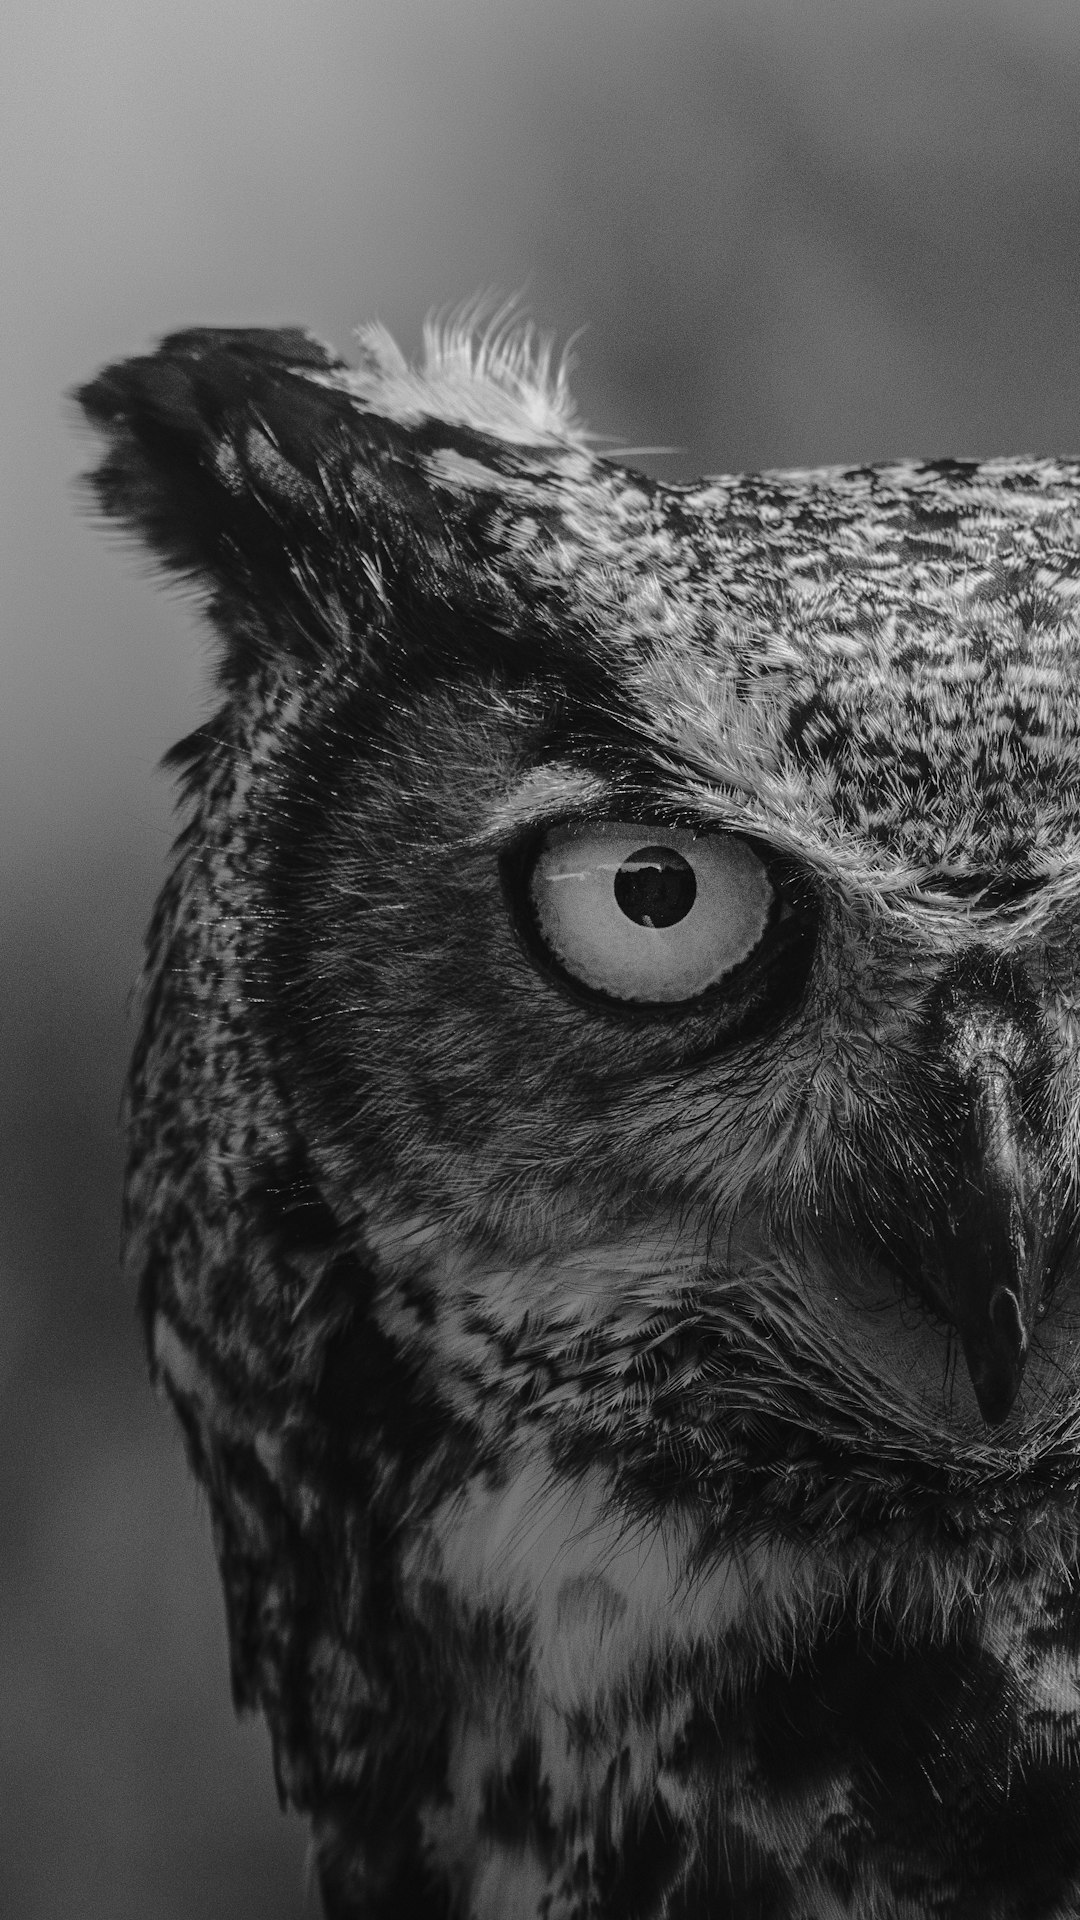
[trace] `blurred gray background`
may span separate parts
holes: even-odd
[[[28,1920],[275,1920],[315,1913],[300,1822],[277,1813],[265,1733],[231,1717],[223,1626],[207,1530],[172,1429],[147,1388],[132,1310],[115,1274],[120,1150],[114,1127],[141,936],[170,842],[170,792],[155,763],[207,710],[207,645],[184,598],[156,590],[136,554],[79,513],[72,478],[91,454],[62,395],[98,366],[181,324],[306,322],[347,353],[354,324],[378,316],[415,352],[424,313],[487,288],[524,291],[535,319],[562,339],[582,326],[575,386],[589,424],[627,444],[677,447],[640,463],[669,478],[749,466],[855,461],[906,454],[1080,451],[1077,254],[1080,237],[1080,7],[1072,0],[413,0],[7,0],[0,36],[0,475],[0,880],[0,1913]]]

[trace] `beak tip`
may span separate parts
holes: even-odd
[[[1029,1336],[1020,1299],[1012,1288],[999,1284],[990,1295],[984,1323],[961,1328],[961,1337],[972,1385],[982,1418],[988,1427],[997,1428],[1007,1418],[1019,1393],[1029,1347]]]
[[[984,1422],[989,1428],[996,1428],[1002,1425],[1014,1405],[1020,1387],[1020,1370],[1016,1369],[1010,1374],[1000,1373],[980,1378],[973,1377],[973,1385],[977,1402]]]

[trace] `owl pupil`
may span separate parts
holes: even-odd
[[[650,845],[635,851],[620,866],[614,877],[614,893],[621,911],[635,923],[650,928],[666,928],[685,918],[694,903],[697,887],[693,868],[678,852],[662,846]]]

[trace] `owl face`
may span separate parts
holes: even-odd
[[[596,664],[580,691],[568,664],[555,685],[515,684],[517,661],[483,657],[424,690],[409,658],[378,692],[325,680],[270,776],[264,996],[298,1042],[289,1074],[343,1207],[362,1199],[385,1241],[390,1217],[495,1255],[489,1291],[475,1264],[461,1304],[431,1280],[433,1386],[449,1350],[473,1349],[469,1365],[496,1432],[557,1368],[557,1431],[592,1459],[605,1446],[644,1498],[677,1499],[690,1449],[695,1483],[727,1510],[736,1449],[748,1525],[762,1516],[761,1461],[805,1460],[785,1480],[793,1505],[829,1456],[894,1458],[918,1501],[942,1500],[947,1477],[964,1511],[989,1465],[1040,1435],[1040,1474],[1049,1468],[1048,1427],[1069,1419],[1074,1323],[1068,1297],[1077,1101],[1070,997],[1072,900],[1059,855],[1040,883],[1030,869],[1041,829],[1039,789],[1003,779],[1001,813],[983,806],[965,845],[956,817],[941,825],[937,866],[915,867],[904,799],[867,780],[860,820],[851,793],[826,817],[824,794],[841,790],[824,747],[801,767],[787,740],[805,741],[815,694],[802,692],[797,727],[775,688],[733,692],[704,646],[673,671],[663,639],[650,668],[637,641],[625,657],[635,700]],[[928,807],[955,808],[952,731],[926,749]],[[987,714],[976,765],[1001,730],[998,708]],[[875,705],[848,667],[847,703]],[[626,1285],[646,1243],[657,1266]],[[423,615],[424,642],[441,647],[436,613]],[[880,817],[887,802],[899,816],[890,848]],[[518,1374],[504,1402],[507,1348]],[[1047,803],[1061,818],[1064,780]]]
[[[559,377],[518,343],[434,342],[422,377],[373,331],[353,372],[303,335],[189,332],[104,375],[80,396],[108,440],[98,496],[202,588],[224,641],[221,712],[181,750],[190,820],[150,938],[146,1022],[132,1077],[128,1234],[153,1348],[222,1512],[223,1571],[283,1552],[230,1493],[239,1457],[272,1481],[300,1536],[334,1508],[338,1567],[370,1564],[378,1529],[417,1619],[435,1587],[459,1609],[527,1622],[547,1691],[570,1712],[672,1647],[716,1647],[735,1618],[767,1642],[805,1574],[822,1622],[846,1581],[946,1614],[1025,1566],[1044,1578],[1072,1556],[1080,1451],[1077,1195],[1080,1178],[1080,618],[1080,467],[1056,462],[971,462],[744,477],[666,488],[590,453]],[[241,1667],[297,1768],[268,1614]],[[426,1834],[460,1865],[457,1838],[432,1814]],[[619,1629],[590,1586],[611,1570]],[[341,1550],[342,1512],[368,1531]]]

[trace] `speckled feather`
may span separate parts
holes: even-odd
[[[151,928],[128,1106],[127,1271],[139,1288],[151,1353],[208,1494],[228,1613],[236,1700],[268,1717],[281,1793],[311,1813],[328,1915],[487,1920],[1048,1920],[1080,1911],[1080,1411],[1075,1241],[1080,1170],[1079,464],[1063,461],[944,462],[659,485],[594,452],[552,358],[530,335],[454,329],[431,334],[419,373],[373,328],[354,370],[300,332],[188,331],[98,377],[79,397],[106,440],[96,496],[200,589],[222,640],[220,711],[178,751],[188,818]],[[738,835],[780,865],[791,910],[761,959],[685,1006],[616,1008],[572,991],[523,934],[518,893],[527,852],[550,825],[608,818]],[[977,1030],[1013,1084],[1047,1274],[1015,1405],[989,1426],[958,1353],[936,1223],[955,1223],[972,1099],[955,1063]]]

